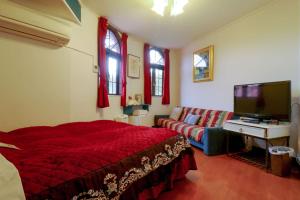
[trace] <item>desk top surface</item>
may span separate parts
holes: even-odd
[[[244,125],[254,127],[269,129],[272,128],[288,128],[290,127],[290,123],[286,123],[286,122],[281,123],[278,125],[262,123],[257,124],[255,123],[244,122],[241,120],[227,120],[226,123],[231,123],[240,125]]]

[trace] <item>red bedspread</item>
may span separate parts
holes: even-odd
[[[106,120],[100,121],[63,124],[55,127],[35,127],[20,129],[4,134],[0,134],[0,141],[3,142],[13,144],[22,149],[16,150],[0,148],[0,153],[4,155],[8,160],[15,164],[20,173],[25,193],[28,199],[35,199],[37,194],[42,194],[47,198],[53,198],[53,196],[48,196],[51,192],[51,188],[54,190],[58,186],[67,190],[69,189],[64,186],[66,182],[84,177],[94,184],[96,179],[92,179],[91,173],[96,172],[101,168],[112,166],[121,160],[148,149],[152,146],[158,145],[169,138],[175,138],[176,133],[165,129],[157,129],[133,126],[124,123],[120,123]],[[79,181],[74,187],[89,189],[85,183]],[[116,192],[112,181],[112,185],[108,185],[109,194]],[[74,194],[67,194],[63,197],[72,198]],[[99,181],[103,182],[103,178],[98,177]],[[75,191],[64,191],[67,193],[71,193]],[[114,180],[114,177],[109,178]]]

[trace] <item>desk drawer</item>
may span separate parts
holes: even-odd
[[[262,138],[266,138],[266,130],[263,128],[254,127],[242,125],[230,123],[225,123],[223,128],[226,130],[232,131],[234,132],[238,132],[238,133],[250,135]]]

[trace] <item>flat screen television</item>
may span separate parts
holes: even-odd
[[[252,84],[236,85],[234,87],[234,112],[236,115],[254,118],[263,119],[273,119],[281,121],[290,121],[291,109],[291,81],[281,81],[279,82],[273,82]]]

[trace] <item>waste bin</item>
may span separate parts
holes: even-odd
[[[294,151],[292,148],[283,146],[274,146],[269,148],[269,151],[271,155],[271,170],[272,174],[279,176],[287,176],[290,174],[291,166],[291,157],[293,156],[294,152]]]

